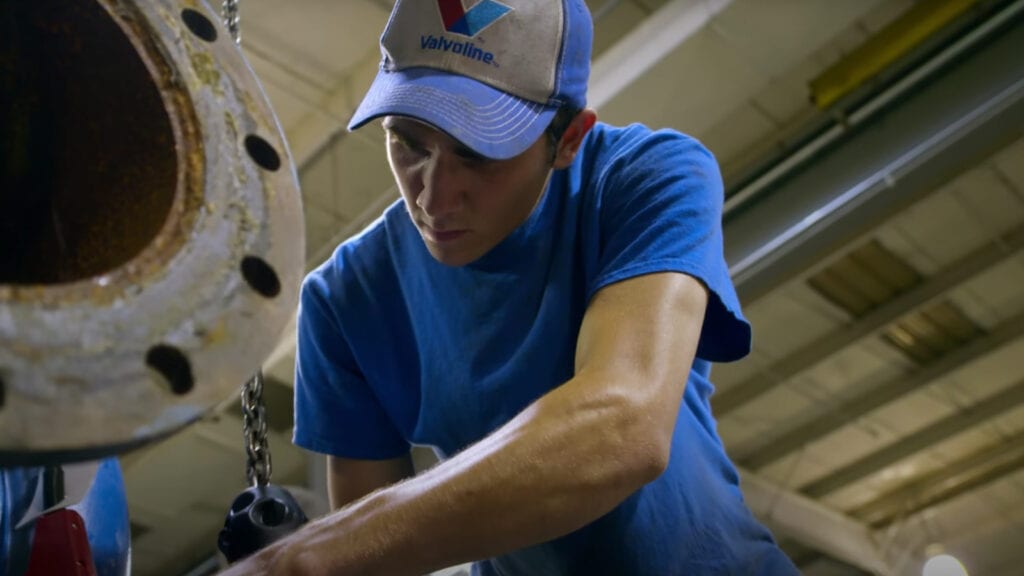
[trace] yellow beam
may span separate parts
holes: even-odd
[[[979,0],[920,0],[906,12],[854,51],[826,70],[810,83],[812,101],[820,109],[826,109],[838,100],[871,79],[955,19],[977,4]]]

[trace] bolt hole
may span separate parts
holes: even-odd
[[[233,512],[238,513],[242,512],[246,508],[254,501],[255,497],[251,492],[246,491],[239,495],[232,504],[231,509]]]
[[[217,30],[214,24],[203,14],[193,9],[184,9],[181,14],[182,20],[191,32],[203,40],[211,43],[216,41],[218,36]]]
[[[273,268],[261,258],[253,256],[247,256],[242,260],[241,267],[241,271],[244,278],[251,288],[266,298],[273,298],[279,295],[281,290],[281,285],[278,276]]]
[[[245,138],[245,147],[251,158],[261,167],[271,172],[276,171],[281,167],[281,160],[279,155],[272,145],[262,138],[255,135],[250,135]]]
[[[288,515],[288,508],[282,503],[276,500],[269,499],[259,502],[253,509],[254,519],[265,526],[270,527],[275,527],[281,525]]]
[[[174,394],[183,395],[191,391],[194,386],[194,379],[188,358],[177,348],[163,344],[151,347],[146,356],[146,364],[157,371],[165,378]]]

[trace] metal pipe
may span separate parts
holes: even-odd
[[[850,119],[857,127],[840,140],[837,134],[815,143],[787,161],[788,170],[781,166],[750,189],[750,201],[740,209],[735,198],[725,218],[726,258],[742,299],[748,304],[887,218],[932,191],[983,156],[1019,137],[1024,111],[1024,61],[1017,57],[1024,48],[1024,28],[1012,24],[1020,17],[1024,1],[1017,2],[984,27],[989,32],[975,31],[972,50],[952,57],[942,75],[922,84],[913,93],[891,94],[866,106]],[[983,44],[982,36],[996,36]],[[883,102],[891,100],[891,105],[883,109]]]
[[[727,219],[756,197],[763,194],[799,168],[821,154],[874,116],[892,105],[923,82],[990,37],[993,32],[1019,16],[1024,8],[1024,0],[1018,0],[988,20],[925,63],[912,71],[877,96],[845,116],[841,122],[837,121],[810,142],[796,150],[784,155],[783,159],[761,175],[735,192],[727,194],[724,210]]]

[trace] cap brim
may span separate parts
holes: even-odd
[[[355,130],[375,118],[391,115],[408,116],[433,125],[484,157],[495,159],[507,159],[521,154],[539,139],[555,115],[556,107],[521,99],[467,77],[428,68],[411,68],[399,71],[381,70],[349,123],[348,130]]]

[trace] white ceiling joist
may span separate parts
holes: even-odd
[[[771,525],[775,530],[792,538],[827,555],[879,576],[896,576],[896,571],[886,562],[886,557],[903,557],[903,552],[889,548],[885,556],[874,539],[871,529],[865,525],[808,497],[780,487],[750,472],[741,470],[742,486],[744,497],[749,507],[759,519]]]
[[[599,108],[610,101],[688,39],[706,26],[719,13],[731,4],[733,0],[708,0],[700,3],[689,0],[673,0],[660,8],[635,28],[625,37],[610,48],[593,64],[588,95],[588,107]]]
[[[322,99],[319,110],[312,111],[294,128],[288,131],[289,144],[296,167],[301,168],[335,137],[346,130],[347,119],[350,118],[361,98],[361,93],[356,93],[360,86],[369,86],[378,68],[380,56],[375,54],[358,65],[350,75],[341,80],[330,94]]]

